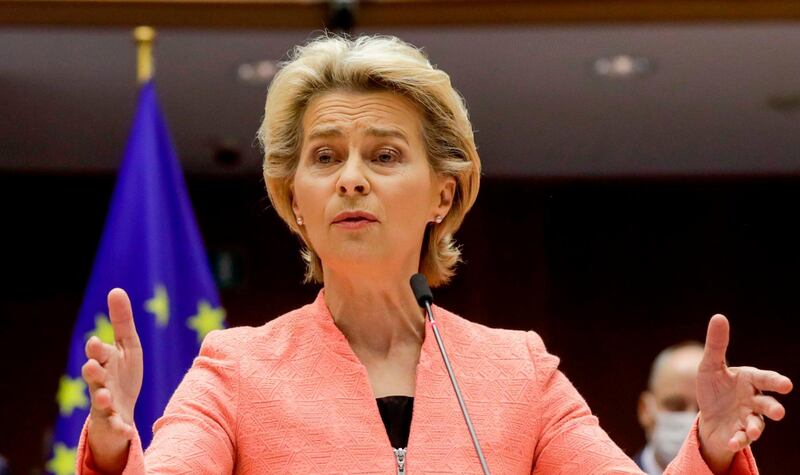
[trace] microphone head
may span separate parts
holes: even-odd
[[[422,273],[417,273],[412,276],[410,280],[410,284],[415,297],[420,307],[425,308],[426,303],[433,304],[433,295],[426,278]]]

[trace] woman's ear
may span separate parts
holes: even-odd
[[[453,203],[456,187],[456,181],[454,177],[450,176],[446,176],[440,179],[437,209],[437,214],[443,217],[449,212]]]
[[[299,206],[295,197],[294,188],[294,186],[292,182],[289,186],[289,197],[291,204],[295,217],[299,216],[300,214]]]

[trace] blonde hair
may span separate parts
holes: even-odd
[[[388,91],[403,95],[417,105],[422,113],[423,137],[430,165],[435,174],[454,177],[456,186],[451,209],[440,224],[432,225],[427,229],[420,257],[420,270],[432,286],[442,285],[452,277],[461,254],[452,237],[477,198],[481,166],[464,100],[452,86],[448,75],[433,66],[419,49],[395,37],[383,36],[362,36],[354,38],[328,35],[296,47],[273,79],[268,91],[263,121],[257,133],[264,155],[263,173],[269,198],[278,214],[304,242],[303,257],[307,264],[306,282],[323,282],[321,261],[296,221],[292,207],[291,185],[297,168],[302,141],[302,120],[307,104],[315,97],[334,90],[349,90],[369,92]]]

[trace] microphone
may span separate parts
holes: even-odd
[[[425,310],[447,370],[459,404],[471,437],[472,441],[481,465],[484,475],[490,475],[489,469],[481,448],[473,425],[450,362],[442,339],[432,311],[433,295],[424,274],[418,273],[412,276],[410,280],[411,287],[418,304]]]

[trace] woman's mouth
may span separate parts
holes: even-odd
[[[362,211],[352,211],[348,212],[343,212],[338,214],[334,219],[332,224],[343,229],[360,229],[376,223],[378,222],[377,218],[370,213]]]

